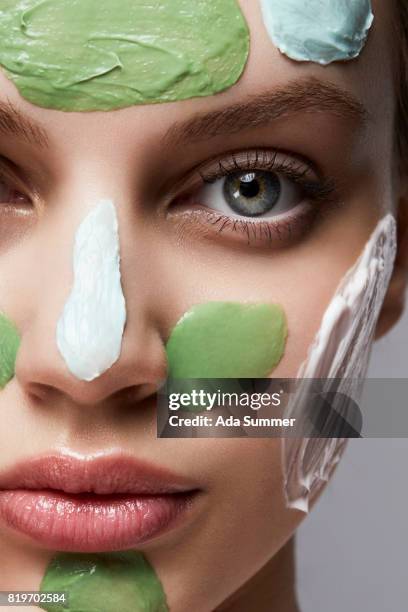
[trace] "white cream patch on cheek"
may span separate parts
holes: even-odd
[[[73,286],[57,325],[57,346],[70,372],[77,378],[84,381],[91,381],[103,374],[117,361],[120,355],[123,335],[126,319],[126,306],[121,284],[120,261],[120,249],[117,217],[114,203],[109,200],[102,200],[86,217],[76,232],[73,257],[73,267],[74,277]]]
[[[298,61],[308,61],[326,65],[335,61],[346,61],[357,57],[361,52],[365,44],[369,30],[374,20],[370,0],[261,0],[262,13],[266,29],[274,45],[284,54],[291,59]]]
[[[325,314],[306,361],[301,367],[297,377],[303,379],[285,411],[285,418],[296,418],[299,426],[306,425],[307,413],[304,409],[306,398],[310,390],[311,378],[336,379],[335,391],[359,402],[367,369],[373,339],[377,322],[391,277],[397,249],[395,218],[390,214],[380,221],[358,261],[341,282]],[[307,512],[310,504],[329,477],[340,459],[347,441],[343,438],[288,438],[283,440],[283,462],[285,473],[285,490],[288,507]],[[327,380],[327,392],[332,391],[331,382]]]

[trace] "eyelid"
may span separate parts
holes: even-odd
[[[267,171],[284,174],[289,179],[301,186],[310,198],[320,202],[337,200],[335,180],[324,177],[317,169],[313,162],[295,154],[275,149],[259,148],[228,152],[199,165],[171,192],[171,199],[189,197],[205,184],[212,183],[229,175],[238,172],[247,172],[252,170]]]
[[[221,158],[214,159],[197,169],[202,179],[206,182],[212,182],[223,176],[241,171],[246,172],[253,170],[271,171],[276,172],[281,171],[289,178],[309,180],[313,182],[319,180],[319,175],[311,163],[308,163],[296,156],[282,151],[263,148],[230,153]]]
[[[172,190],[172,197],[191,193],[198,189],[205,183],[211,183],[230,174],[240,171],[247,172],[255,169],[259,170],[284,173],[286,177],[313,191],[314,186],[320,189],[324,180],[312,162],[294,154],[280,150],[261,148],[227,152],[199,165],[181,182]]]

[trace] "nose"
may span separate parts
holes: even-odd
[[[23,336],[17,359],[15,377],[26,394],[41,401],[55,399],[56,394],[68,397],[77,405],[90,406],[99,404],[116,395],[122,394],[134,402],[139,402],[156,392],[159,382],[164,379],[166,369],[160,347],[160,341],[140,324],[138,329],[134,326],[133,332],[137,339],[128,334],[122,345],[122,351],[118,360],[112,367],[99,377],[90,382],[78,380],[69,371],[54,347],[55,340],[49,334],[48,323],[37,320],[28,333]]]
[[[43,271],[37,282],[32,284],[29,312],[21,331],[21,343],[17,357],[15,375],[18,383],[26,394],[39,400],[55,399],[56,395],[67,397],[77,405],[91,406],[99,404],[115,396],[124,395],[136,402],[141,401],[156,391],[158,383],[166,377],[166,360],[164,343],[157,325],[152,321],[149,291],[141,283],[134,292],[136,270],[132,269],[131,292],[126,291],[128,271],[120,280],[123,302],[109,295],[109,287],[99,287],[97,280],[102,275],[98,258],[88,258],[86,268],[88,278],[75,278],[75,238],[78,227],[73,224],[69,230],[70,240],[66,236],[55,249],[55,232],[49,231],[47,239],[42,241],[42,250],[36,251],[35,256]],[[115,357],[112,358],[112,329],[111,320],[117,315],[122,324],[114,325],[116,337],[114,344]],[[62,340],[61,328],[66,330],[70,323],[75,328],[71,330],[75,337],[73,342],[69,341],[70,334],[69,329]],[[78,282],[87,284],[81,290],[85,293],[84,304],[78,294]],[[126,258],[127,246],[122,243],[120,251],[122,259]],[[81,376],[77,373],[91,371],[96,374],[90,376]],[[80,315],[72,315],[76,307]],[[108,359],[102,357],[104,352],[108,354]],[[54,219],[54,229],[59,225]],[[124,327],[124,314],[127,322]]]
[[[71,292],[57,326],[57,342],[59,350],[72,374],[81,380],[91,381],[98,377],[115,363],[120,355],[123,334],[126,318],[126,306],[121,283],[120,260],[120,248],[117,215],[114,203],[109,200],[103,200],[89,213],[77,231],[74,244],[73,265],[74,278]]]

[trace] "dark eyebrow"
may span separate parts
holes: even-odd
[[[47,147],[48,143],[48,138],[44,129],[38,124],[8,101],[4,102],[0,102],[0,134],[7,136],[14,136],[23,140],[30,144],[43,148]]]
[[[212,138],[218,136],[233,134],[245,130],[258,127],[281,118],[300,113],[324,113],[331,114],[363,126],[368,122],[369,114],[363,105],[351,94],[330,83],[323,82],[315,78],[311,78],[291,83],[286,87],[265,92],[248,98],[222,109],[200,114],[184,122],[177,123],[169,129],[165,137],[166,142],[197,140]]]

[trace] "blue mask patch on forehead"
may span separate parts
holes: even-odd
[[[324,65],[337,61],[347,61],[358,57],[364,47],[368,33],[374,19],[370,0],[261,0],[262,13],[267,31],[275,46],[285,55],[291,59],[303,62],[314,62]]]

